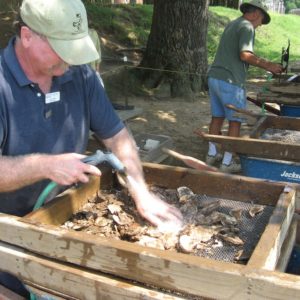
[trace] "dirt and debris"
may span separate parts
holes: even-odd
[[[80,231],[106,238],[113,238],[163,250],[174,251],[204,257],[208,257],[228,261],[245,263],[247,261],[245,253],[248,252],[248,260],[267,222],[270,210],[262,223],[260,217],[264,215],[264,210],[268,211],[266,206],[210,197],[205,195],[195,194],[187,187],[181,187],[177,189],[169,189],[156,186],[151,186],[151,191],[165,201],[179,208],[184,218],[184,226],[178,230],[161,230],[152,226],[139,216],[133,201],[126,190],[98,191],[96,196],[88,200],[81,210],[72,216],[62,227],[73,230]],[[256,233],[251,235],[247,229],[251,223],[251,232],[256,224],[261,224]],[[243,253],[243,261],[239,260]]]

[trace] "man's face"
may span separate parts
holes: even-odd
[[[255,28],[256,28],[262,25],[263,19],[264,19],[264,15],[262,11],[259,9],[257,9],[254,14],[255,14],[255,17],[252,23],[254,27]]]
[[[27,47],[28,55],[32,61],[31,62],[33,67],[36,72],[44,75],[55,76],[60,76],[64,74],[68,69],[69,65],[62,60],[51,47],[46,37],[39,34],[29,29],[31,33],[31,37]]]

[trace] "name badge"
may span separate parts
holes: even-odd
[[[60,92],[55,92],[51,93],[47,93],[45,96],[45,103],[47,104],[55,102],[60,101]]]

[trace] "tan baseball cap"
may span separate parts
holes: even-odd
[[[271,20],[271,18],[267,11],[268,11],[268,7],[262,2],[264,1],[258,0],[253,0],[251,1],[242,3],[240,6],[240,9],[242,13],[245,13],[247,9],[247,7],[251,6],[257,8],[261,10],[264,15],[264,20],[263,18],[262,24],[268,24]]]
[[[86,10],[83,3],[79,0],[23,0],[20,10],[21,17],[25,24],[34,31],[45,36],[53,49],[66,63],[73,65],[79,65],[88,63],[98,59],[99,55],[88,33],[88,26]]]

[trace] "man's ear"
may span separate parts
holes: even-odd
[[[20,32],[20,39],[23,46],[23,47],[28,48],[32,40],[33,36],[33,32],[26,26],[22,26]]]

